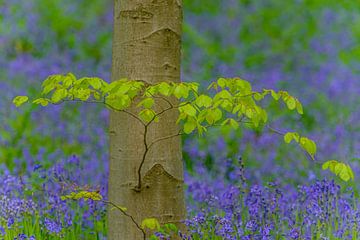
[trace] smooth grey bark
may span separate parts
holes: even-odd
[[[141,171],[142,186],[138,191],[133,190],[138,183],[138,171],[145,148],[145,142],[149,144],[157,139],[177,134],[179,129],[176,123],[178,115],[178,109],[173,109],[161,115],[159,123],[152,123],[147,130],[147,138],[144,140],[144,126],[136,119],[126,113],[111,111],[110,116],[110,141],[109,200],[116,204],[127,208],[127,212],[139,223],[146,218],[156,218],[161,223],[172,223],[179,224],[185,218],[185,208],[183,186],[183,167],[181,149],[181,140],[179,136],[156,142],[149,151]],[[178,0],[114,0],[114,25],[112,63],[112,81],[124,78],[131,80],[141,80],[151,84],[163,81],[180,82],[180,60],[182,17],[182,1]],[[117,210],[109,208],[108,220],[109,224],[108,236],[110,240],[130,240],[143,239],[142,233],[130,219]],[[156,102],[158,111],[167,106],[165,101],[157,100]],[[129,110],[136,114],[138,110],[133,107]],[[176,99],[171,100],[176,106]]]

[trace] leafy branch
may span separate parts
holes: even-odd
[[[146,234],[145,230],[146,228],[155,229],[155,228],[159,229],[160,225],[156,219],[152,218],[147,218],[143,220],[141,224],[140,224],[135,220],[133,216],[127,213],[127,208],[118,206],[118,205],[112,202],[107,200],[103,200],[102,196],[99,192],[95,191],[91,191],[81,190],[82,191],[75,192],[71,192],[71,193],[67,195],[61,196],[61,200],[65,201],[66,200],[71,200],[80,201],[78,200],[83,199],[86,201],[90,199],[94,201],[99,201],[104,203],[110,205],[120,211],[123,215],[127,217],[132,221],[139,231],[141,231],[144,240],[146,239]]]
[[[42,84],[42,98],[33,99],[32,103],[44,106],[51,104],[59,104],[66,101],[78,101],[90,103],[101,103],[110,109],[126,113],[141,123],[144,128],[144,137],[143,142],[145,147],[138,170],[138,182],[134,190],[141,191],[141,170],[150,148],[157,142],[184,134],[189,134],[195,131],[201,136],[209,127],[220,126],[228,126],[235,130],[245,118],[252,129],[267,124],[267,112],[258,103],[269,95],[276,101],[281,100],[289,110],[296,110],[298,114],[303,114],[303,107],[299,100],[285,91],[275,91],[267,88],[260,91],[253,91],[250,83],[240,78],[220,78],[208,86],[207,90],[215,90],[214,96],[198,92],[198,83],[186,83],[162,82],[154,84],[149,84],[143,81],[134,81],[122,79],[108,83],[98,77],[86,77],[78,79],[71,73],[64,75],[51,75]],[[160,116],[173,109],[177,109],[179,113],[176,123],[181,123],[182,128],[180,132],[157,139],[150,143],[147,140],[148,130],[151,124],[159,121]],[[297,142],[304,151],[314,160],[317,149],[314,141],[295,132],[282,133],[269,127],[270,131],[283,135],[285,143]],[[328,168],[346,182],[354,176],[350,167],[344,164],[343,171]],[[16,96],[13,101],[17,107],[30,100],[27,96]],[[155,111],[157,105],[162,106],[157,102],[160,100],[166,102],[168,107]],[[173,104],[171,99],[180,104]],[[135,108],[131,107],[137,102]]]

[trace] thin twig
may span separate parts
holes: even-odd
[[[102,200],[101,201],[107,204],[111,205],[120,211],[122,211],[120,212],[131,219],[131,220],[142,233],[143,235],[143,239],[145,240],[146,238],[146,233],[136,221],[133,216],[127,213],[121,208],[115,204],[110,201]]]
[[[297,145],[300,145],[301,148],[305,154],[306,155],[312,160],[316,163],[319,164],[321,164],[321,162],[317,161],[314,156],[309,153],[299,144]],[[282,132],[276,129],[275,129],[268,125],[266,125],[269,130],[279,135],[285,136],[284,135],[286,134]]]
[[[150,143],[148,148],[150,149],[154,144],[160,141],[172,138],[178,136],[185,134],[180,132],[182,131],[180,131],[176,134],[175,134],[167,136],[160,138],[157,139]]]

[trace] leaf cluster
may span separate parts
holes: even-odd
[[[200,136],[211,126],[226,126],[236,130],[242,122],[254,129],[265,125],[268,120],[268,115],[265,109],[261,107],[260,102],[268,95],[276,101],[282,101],[289,110],[296,110],[298,114],[303,114],[303,106],[299,100],[285,91],[275,91],[271,89],[265,89],[255,92],[249,82],[239,78],[220,78],[209,85],[206,93],[199,92],[199,84],[194,82],[161,82],[154,84],[141,81],[122,79],[109,83],[97,77],[85,77],[78,79],[71,73],[63,75],[50,75],[42,84],[41,98],[34,99],[32,103],[46,106],[50,103],[57,104],[67,101],[76,101],[102,103],[113,110],[126,112],[138,120],[146,127],[153,122],[158,122],[160,115],[172,109],[177,109],[179,113],[176,123],[182,123],[182,133],[189,134],[196,130]],[[289,143],[295,141],[314,161],[317,148],[314,141],[295,132],[289,132],[284,134],[284,142]],[[16,96],[12,102],[18,107],[29,100],[27,96]],[[346,181],[350,179],[352,175],[336,169],[334,173]],[[136,112],[127,111],[136,103]],[[338,169],[343,165],[336,165]],[[348,169],[348,165],[344,165]]]
[[[351,179],[354,179],[354,175],[352,170],[350,166],[347,164],[333,160],[331,160],[326,162],[322,165],[322,169],[324,170],[328,169],[336,175],[340,177],[342,180],[347,181]]]
[[[67,195],[61,196],[61,200],[69,200],[67,199],[73,200],[77,200],[84,199],[85,201],[89,199],[96,201],[98,201],[102,200],[102,196],[97,192],[84,191],[80,191],[78,192],[71,192],[71,193]]]

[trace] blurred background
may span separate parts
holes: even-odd
[[[344,192],[358,196],[359,187],[356,180],[360,174],[360,97],[360,3],[356,1],[293,0],[289,1],[269,0],[264,1],[234,0],[184,0],[184,12],[182,56],[182,80],[199,82],[203,87],[220,77],[240,77],[252,83],[256,90],[267,88],[287,91],[298,98],[304,104],[304,115],[299,116],[269,99],[265,104],[271,126],[282,131],[296,131],[314,140],[318,144],[317,162],[310,161],[295,144],[284,144],[281,137],[266,130],[253,131],[244,129],[235,132],[216,129],[211,130],[206,138],[199,139],[196,135],[183,137],[183,148],[189,215],[198,213],[202,207],[198,203],[206,198],[208,203],[220,200],[224,190],[234,185],[240,178],[234,171],[244,165],[241,175],[245,180],[249,192],[252,186],[263,186],[273,181],[287,193],[296,192],[299,185],[310,185],[322,179],[335,179],[335,183],[341,185]],[[1,169],[0,182],[4,183],[0,191],[0,226],[12,239],[23,231],[27,236],[41,234],[57,239],[61,234],[68,236],[83,236],[75,239],[104,239],[106,235],[105,207],[97,203],[67,203],[60,200],[60,196],[76,186],[100,190],[102,194],[107,195],[108,139],[108,111],[102,106],[72,103],[44,108],[27,105],[17,110],[11,103],[14,96],[21,94],[37,95],[42,81],[49,75],[72,72],[77,76],[98,76],[110,82],[112,30],[112,0],[51,0],[0,0],[0,163]],[[321,170],[320,163],[332,159],[350,163],[355,173],[355,182],[342,183],[331,174]],[[219,205],[213,204],[214,211],[226,211]],[[29,231],[23,223],[35,226]],[[216,196],[219,200],[208,200],[208,196]],[[28,217],[26,213],[37,213]],[[34,215],[38,221],[34,224]]]

